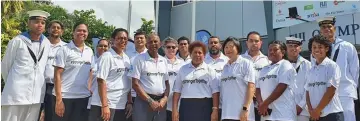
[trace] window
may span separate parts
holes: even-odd
[[[173,7],[176,6],[181,5],[187,3],[192,2],[192,0],[173,0],[172,3]]]

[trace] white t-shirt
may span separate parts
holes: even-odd
[[[84,48],[82,53],[79,48],[77,48],[74,44],[72,40],[70,43],[60,48],[57,53],[55,57],[55,61],[53,65],[57,67],[64,68],[64,70],[61,76],[62,81],[61,82],[62,97],[65,98],[83,98],[88,97],[90,96],[90,92],[88,89],[88,82],[90,74],[93,53],[92,49],[84,44]],[[53,90],[53,95],[55,95],[55,87]]]
[[[254,60],[248,53],[248,51],[245,52],[245,53],[241,55],[242,57],[247,59],[251,61],[252,62],[253,62],[255,70],[255,79],[258,79],[259,78],[259,74],[262,68],[270,64],[271,62],[268,58],[268,57],[264,55],[260,52],[260,56],[259,54]]]
[[[303,110],[301,113],[301,115],[310,116],[307,110],[306,105],[306,95],[304,85],[305,87],[306,81],[305,77],[309,70],[310,70],[311,66],[311,62],[310,62],[302,57],[300,56],[298,56],[296,63],[291,63],[296,71],[297,71],[297,74],[295,78],[296,80],[296,85],[294,88],[295,99],[296,105],[300,106]]]
[[[255,71],[253,65],[253,63],[246,59],[240,56],[239,55],[237,60],[231,64],[227,63],[224,67],[224,69],[221,75],[220,82],[220,92],[222,103],[222,115],[221,119],[225,119],[240,120],[239,117],[243,107],[247,93],[247,86],[249,82],[255,83]],[[254,117],[253,104],[250,104],[249,111],[249,115],[248,120],[250,121],[254,121],[255,119]]]
[[[155,59],[150,57],[150,55],[146,52],[135,57],[135,58],[131,66],[130,72],[129,72],[128,76],[141,80],[139,82],[141,87],[143,88],[146,93],[159,96],[163,94],[166,88],[165,81],[169,80],[168,73],[167,64],[167,60],[163,57],[159,55],[158,54],[158,58],[156,61]]]
[[[54,74],[54,68],[53,66],[55,55],[59,49],[61,47],[67,44],[68,43],[66,43],[62,41],[59,42],[55,44],[51,44],[50,47],[51,51],[50,49],[49,55],[46,66],[45,67],[45,79],[46,83],[50,83],[53,84]]]
[[[181,98],[212,98],[212,94],[218,92],[219,92],[219,81],[216,77],[216,73],[213,68],[209,66],[204,62],[197,67],[193,67],[192,63],[188,63],[180,68],[179,72],[176,78],[173,89],[174,92],[181,93]]]
[[[135,48],[133,49],[127,50],[126,53],[130,59],[130,61],[132,64],[134,59],[137,55],[147,52],[148,49],[146,47],[142,52],[138,53]],[[136,97],[136,93],[134,89],[131,88],[131,93],[132,97]],[[130,79],[131,81],[131,78]]]
[[[97,88],[98,86],[97,81],[97,77],[96,77],[98,69],[98,65],[99,59],[97,56],[93,56],[93,59],[91,64],[91,68],[93,72],[92,73],[93,78],[91,84],[91,90],[94,94],[95,89],[99,89]],[[92,95],[89,99],[87,109],[91,109],[91,101],[93,96]]]
[[[342,112],[343,110],[339,97],[339,90],[340,78],[341,74],[339,66],[334,62],[328,58],[325,58],[322,63],[318,65],[314,64],[307,74],[306,76],[307,82],[305,86],[305,89],[309,92],[310,102],[314,110],[317,107],[324,95],[327,89],[327,88],[332,86],[336,88],[336,90],[335,94],[332,99],[329,103],[322,111],[322,113],[320,117],[323,117],[331,113]]]
[[[127,76],[130,66],[130,60],[125,53],[122,56],[118,55],[111,47],[111,49],[103,54],[100,58],[98,65],[98,69],[97,76],[95,77],[105,80],[107,89],[107,96],[109,107],[109,108],[116,109],[125,109],[125,107],[127,100],[127,95],[131,88],[131,82]],[[102,106],[101,101],[98,90],[98,87],[94,87],[96,88],[94,91],[91,104],[93,105]]]
[[[278,85],[278,84],[282,83],[287,85],[286,89],[280,97],[270,104],[268,108],[273,110],[270,116],[266,116],[262,118],[265,120],[287,120],[292,121],[296,120],[296,108],[295,99],[294,95],[293,88],[296,82],[295,79],[296,75],[296,71],[295,70],[289,61],[283,59],[276,63],[265,67],[260,71],[260,77],[256,82],[256,87],[261,89],[261,96],[264,102],[267,99]]]
[[[339,89],[339,96],[343,96],[350,97],[356,99],[357,99],[357,93],[356,89],[358,84],[359,74],[359,61],[356,48],[355,48],[353,44],[350,43],[339,38],[336,38],[334,43],[332,46],[332,54],[331,59],[333,59],[337,48],[339,48],[339,52],[337,57],[336,64],[340,66],[341,71],[341,75]]]
[[[228,57],[227,57],[223,54],[220,52],[220,57],[216,59],[213,59],[208,53],[205,57],[205,58],[204,62],[210,66],[216,71],[217,75],[217,77],[220,77],[221,76],[221,72],[223,71],[224,66],[228,61],[229,60]]]
[[[183,60],[176,58],[176,60],[172,63],[168,58],[167,60],[168,66],[167,64],[169,79],[170,90],[167,103],[167,110],[172,111],[172,107],[173,95],[173,91],[172,91],[175,80],[177,75],[178,75],[179,69],[183,66],[184,62]]]
[[[180,58],[180,53],[179,53],[175,56],[178,58],[182,60],[186,63],[190,63],[191,61],[190,53],[184,60],[181,56]]]

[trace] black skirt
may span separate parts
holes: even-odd
[[[181,101],[181,103],[179,111],[179,121],[211,121],[212,105],[212,98],[197,98],[199,99],[193,98],[182,98]]]

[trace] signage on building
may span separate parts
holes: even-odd
[[[208,44],[208,40],[211,36],[211,34],[206,30],[200,30],[196,32],[196,40],[199,41],[200,41],[207,45]]]
[[[322,2],[316,1],[274,1],[273,4],[273,29],[278,28],[287,27],[303,23],[305,22],[295,19],[285,18],[290,16],[289,15],[289,8],[292,8],[293,11],[295,8],[298,15],[304,17],[301,19],[304,19],[308,21],[313,21],[321,17],[332,16],[337,16],[341,15],[352,14],[358,12],[358,6],[360,6],[360,1],[344,1],[336,0],[332,1],[320,1]]]
[[[356,13],[358,14],[353,14],[338,16],[336,16],[336,25],[335,23],[336,29],[336,36],[340,38],[353,44],[360,44],[360,13]],[[317,23],[315,22],[307,22],[309,23],[304,23],[284,28],[275,31],[277,36],[276,37],[277,40],[280,40],[285,41],[285,37],[290,36],[300,38],[304,40],[304,42],[303,47],[302,45],[303,50],[308,50],[308,40],[312,37],[316,35],[320,34],[320,29]]]

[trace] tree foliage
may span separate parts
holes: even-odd
[[[88,24],[89,34],[86,43],[88,46],[92,46],[92,41],[90,40],[94,37],[104,37],[109,38],[112,32],[116,27],[112,25],[108,25],[106,21],[96,18],[95,12],[93,9],[89,10],[76,10],[71,13],[59,6],[55,5],[50,1],[1,1],[1,21],[2,19],[1,28],[2,31],[1,36],[1,49],[3,50],[1,53],[1,58],[4,55],[7,45],[10,40],[21,32],[28,30],[27,26],[28,16],[27,11],[34,10],[43,10],[48,12],[52,15],[48,18],[47,23],[53,20],[59,20],[64,24],[65,28],[64,33],[62,36],[62,40],[68,42],[72,39],[72,33],[74,25],[79,22],[83,22]],[[48,34],[47,32],[43,33],[47,36]]]
[[[142,22],[142,24],[140,28],[136,31],[134,32],[141,31],[142,31],[146,33],[147,35],[153,32],[154,32],[154,24],[153,26],[154,22],[155,21],[151,20],[147,21],[145,18],[141,18]]]

